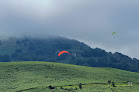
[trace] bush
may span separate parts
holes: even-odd
[[[112,82],[112,86],[115,87],[115,82]]]
[[[49,89],[54,89],[54,86],[53,88],[50,84]]]
[[[80,82],[79,87],[81,90],[82,88],[82,86]]]
[[[111,84],[111,81],[109,79],[107,83],[110,84]]]

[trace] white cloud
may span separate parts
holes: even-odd
[[[45,35],[55,35],[64,36],[69,38],[73,38],[77,39],[81,41],[85,41],[88,44],[93,47],[99,47],[105,49],[106,51],[110,51],[114,52],[116,51],[121,52],[132,57],[136,57],[139,58],[138,54],[139,54],[138,50],[139,44],[138,43],[139,35],[138,37],[139,31],[138,32],[139,28],[138,26],[139,22],[139,17],[138,19],[139,14],[138,9],[139,11],[139,1],[135,0],[104,0],[106,1],[94,0],[91,1],[87,0],[19,0],[3,0],[5,1],[0,1],[0,26],[1,28],[0,33],[3,33],[11,35],[26,35],[24,34],[31,35],[38,35],[36,34]],[[114,39],[112,35],[111,35],[114,31],[118,33],[119,36],[115,39]]]

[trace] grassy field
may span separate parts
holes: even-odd
[[[139,73],[132,72],[111,68],[106,68],[90,67],[80,66],[67,64],[48,62],[33,62],[29,61],[31,62],[1,62],[0,65],[0,92],[70,92],[68,91],[75,92],[139,92]],[[112,87],[110,83],[110,85],[107,84],[108,79],[109,80],[116,83],[115,84],[116,87]],[[133,86],[128,86],[128,85],[127,81],[131,81],[133,82]],[[79,83],[83,84],[82,85],[82,89],[79,89]],[[49,89],[48,86],[51,86],[56,88],[54,89]]]

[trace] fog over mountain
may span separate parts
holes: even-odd
[[[131,57],[134,57],[139,59],[139,48],[138,50],[139,44],[139,40],[138,42],[139,36],[139,25],[138,27],[139,21],[139,17],[138,19],[139,14],[138,9],[139,11],[139,1],[135,0],[115,0],[107,0],[103,1],[97,0],[90,1],[86,0],[35,0],[21,0],[23,1],[15,0],[1,0],[0,3],[0,34],[1,38],[5,38],[9,36],[15,36],[20,37],[24,36],[43,37],[61,36],[73,39],[76,39],[84,42],[93,48],[97,47],[107,50],[105,51],[120,52]],[[115,38],[112,36],[112,32],[117,32],[117,36]]]

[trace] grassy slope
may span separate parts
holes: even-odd
[[[78,85],[79,83],[88,84],[88,86],[85,87],[84,86],[82,90],[79,91],[83,92],[91,90],[104,90],[102,91],[107,90],[107,92],[112,92],[113,88],[115,90],[122,90],[126,89],[123,87],[126,87],[127,91],[129,88],[130,90],[133,89],[134,91],[139,90],[139,84],[137,87],[137,83],[139,83],[139,73],[136,73],[122,70],[111,68],[104,68],[90,67],[80,66],[67,64],[48,62],[1,62],[0,65],[0,92],[14,92],[18,90],[26,89],[35,87],[39,87],[38,88],[34,90],[24,91],[27,92],[31,92],[31,91],[35,92],[39,92],[49,90],[44,87],[48,87],[50,85],[55,86],[74,85]],[[133,81],[133,85],[135,85],[131,88],[126,86],[122,87],[112,88],[108,88],[108,86],[97,86],[97,87],[93,84],[89,86],[89,84],[87,83],[107,83],[108,79],[117,83],[120,82],[120,83],[129,81]],[[123,91],[118,91],[121,92]]]

